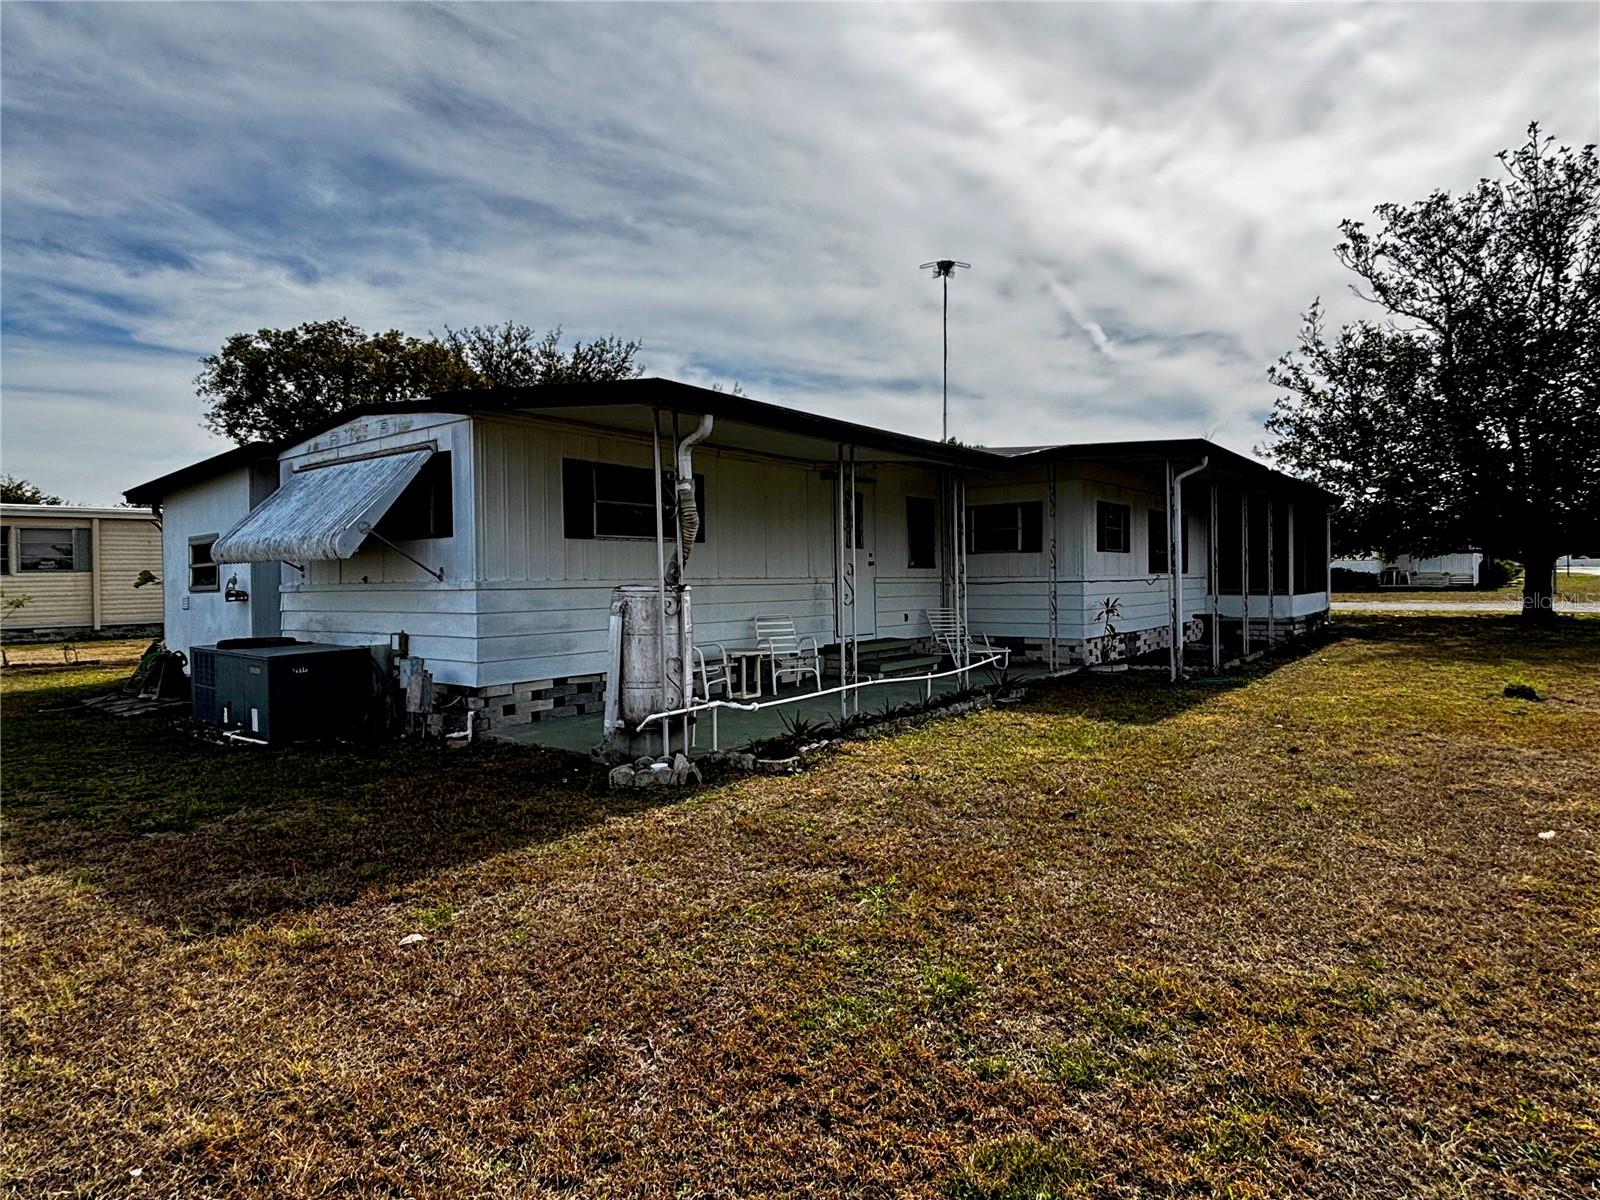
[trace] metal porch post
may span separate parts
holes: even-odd
[[[1056,466],[1053,462],[1048,465],[1048,515],[1050,535],[1049,550],[1048,644],[1047,665],[1052,672],[1058,669],[1057,649],[1059,626],[1058,557],[1057,478]]]
[[[1267,552],[1268,647],[1276,646],[1275,560],[1276,538],[1274,497],[1269,493],[1266,500]]]
[[[1219,560],[1217,544],[1219,525],[1217,485],[1213,483],[1210,487],[1210,507],[1208,545],[1208,567],[1210,599],[1210,618],[1211,666],[1214,673],[1220,669],[1221,657],[1219,630],[1219,589],[1218,570]]]
[[[859,682],[859,596],[856,586],[858,578],[858,528],[864,532],[864,516],[859,510],[856,470],[856,448],[853,444],[850,448],[850,476],[847,494],[849,503],[849,529],[851,597],[851,620],[850,624],[851,650],[850,676],[852,682]],[[855,692],[855,710],[859,713],[859,694]]]
[[[658,564],[658,632],[660,684],[663,710],[674,707],[670,702],[667,675],[666,627],[667,623],[667,597],[663,499],[662,484],[660,411],[658,407],[652,410],[656,540]],[[670,718],[662,718],[662,747],[664,755],[670,755]]]
[[[1240,498],[1241,548],[1240,568],[1241,576],[1242,625],[1241,657],[1248,656],[1250,649],[1250,619],[1249,590],[1250,586],[1249,555],[1248,492],[1241,490]]]

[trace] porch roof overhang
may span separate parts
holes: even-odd
[[[817,462],[833,461],[840,446],[852,446],[880,460],[975,466],[992,465],[995,457],[981,450],[917,437],[665,379],[647,378],[621,381],[478,390],[444,394],[430,403],[488,414],[496,411],[524,413],[611,430],[650,434],[656,413],[679,415],[681,428],[691,428],[701,415],[710,414],[716,423],[707,445]]]
[[[295,469],[288,480],[244,519],[218,538],[211,549],[212,560],[219,563],[323,561],[350,558],[436,450],[430,444],[390,452],[313,464]]]
[[[1340,502],[1337,496],[1314,483],[1291,476],[1268,465],[1203,438],[1180,438],[1002,448],[992,452],[1015,466],[1051,462],[1089,460],[1154,465],[1171,461],[1180,470],[1207,459],[1207,468],[1194,478],[1232,489],[1279,491],[1315,498],[1318,502],[1334,507]]]

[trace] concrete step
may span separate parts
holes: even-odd
[[[924,674],[935,669],[942,660],[937,656],[905,656],[875,660],[870,669],[864,659],[862,663],[862,671],[881,677],[901,675]]]

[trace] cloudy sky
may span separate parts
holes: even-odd
[[[974,263],[952,286],[952,433],[988,443],[1206,434],[1248,451],[1273,398],[1263,368],[1293,341],[1299,310],[1319,292],[1353,314],[1331,251],[1339,219],[1495,172],[1494,154],[1536,117],[1566,142],[1600,140],[1600,5],[942,6],[935,7],[58,5],[3,5],[3,211],[0,216],[4,468],[81,502],[112,502],[123,488],[224,447],[197,426],[196,359],[236,331],[334,317],[415,333],[501,319],[642,338],[649,372],[696,382],[739,382],[750,396],[938,436],[939,288],[916,264],[947,255]]]

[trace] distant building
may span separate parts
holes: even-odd
[[[133,584],[144,569],[159,577],[162,568],[161,529],[157,518],[149,509],[81,507],[64,505],[0,504],[0,583],[9,599],[26,594],[28,603],[7,613],[2,629],[6,640],[82,637],[97,635],[155,636],[160,634],[163,616],[163,592],[159,583],[136,589]]]
[[[1440,556],[1424,557],[1401,555],[1389,560],[1369,555],[1335,559],[1331,565],[1336,569],[1377,576],[1378,587],[1409,589],[1471,587],[1478,585],[1483,555],[1478,552],[1464,551]]]

